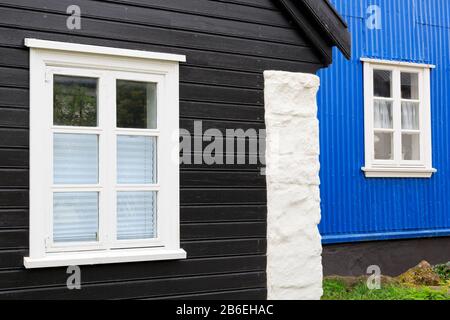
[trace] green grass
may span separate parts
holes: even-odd
[[[344,281],[332,279],[325,279],[323,285],[324,294],[321,300],[450,300],[450,295],[447,294],[447,289],[443,289],[442,291],[425,287],[414,288],[391,284],[382,286],[382,288],[378,290],[369,290],[364,282],[360,282],[352,287],[347,287]]]
[[[439,275],[440,278],[445,282],[450,281],[450,262],[447,262],[449,263],[437,265],[433,267],[434,272]]]

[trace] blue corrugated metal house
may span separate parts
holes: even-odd
[[[320,72],[322,86],[319,96],[319,115],[321,135],[321,178],[322,220],[320,227],[324,245],[324,261],[325,273],[360,273],[371,264],[378,264],[386,274],[395,274],[423,259],[442,262],[450,260],[450,98],[450,0],[331,0],[337,10],[346,20],[352,35],[352,58],[349,62],[339,52],[335,52],[335,61],[331,67]]]

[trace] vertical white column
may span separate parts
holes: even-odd
[[[320,222],[319,133],[316,96],[321,81],[316,75],[275,71],[265,71],[264,75],[265,79],[265,118],[267,134],[266,147],[266,165],[268,205],[268,234],[267,263],[268,299],[320,299],[322,292],[321,238],[317,226]]]

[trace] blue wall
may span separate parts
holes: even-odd
[[[352,36],[352,60],[348,61],[335,49],[334,62],[330,68],[319,72],[322,82],[319,97],[319,115],[321,135],[321,177],[322,219],[320,227],[324,243],[330,243],[450,235],[450,56],[450,0],[331,0],[348,23]],[[363,72],[360,57],[435,64],[436,68],[431,71],[431,101],[432,119],[433,165],[438,171],[431,179],[366,179],[361,170],[364,164]],[[380,6],[382,13],[382,30],[371,30],[366,28],[366,10],[371,4]]]

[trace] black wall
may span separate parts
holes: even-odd
[[[188,62],[181,65],[180,102],[181,119],[179,127],[190,129],[195,119],[204,120],[203,128],[264,128],[263,71],[269,69],[315,73],[322,64],[299,31],[292,27],[275,3],[269,0],[116,0],[104,1],[82,0],[0,0],[0,298],[147,298],[166,297],[260,299],[266,298],[266,200],[265,177],[261,176],[258,165],[224,166],[205,166],[183,165],[181,175],[181,232],[182,246],[188,253],[188,260],[89,266],[82,267],[82,290],[67,290],[65,286],[67,276],[65,268],[54,268],[27,270],[23,269],[23,257],[28,254],[28,126],[29,90],[28,51],[22,43],[26,37],[69,42],[182,54],[186,55]],[[66,8],[74,3],[81,7],[82,30],[68,30],[66,26]]]

